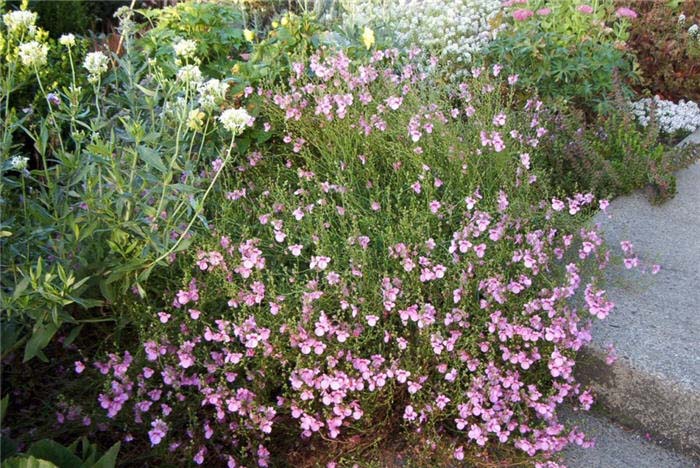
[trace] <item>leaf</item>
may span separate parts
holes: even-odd
[[[50,439],[43,439],[31,445],[26,454],[51,462],[60,468],[73,468],[78,467],[82,464],[82,460],[67,448],[60,444]]]
[[[141,145],[137,147],[139,157],[148,165],[156,169],[160,172],[163,173],[167,172],[167,168],[162,161],[157,151],[151,148]]]
[[[10,321],[4,321],[0,322],[0,354],[5,354],[5,352],[13,347],[17,341],[18,337],[18,332],[16,328],[16,323],[12,320]]]
[[[84,325],[80,325],[78,326],[73,328],[69,334],[65,339],[63,343],[63,348],[68,348],[77,337],[82,329]]]
[[[120,449],[120,442],[117,442],[93,465],[93,468],[114,468],[116,464],[116,460]]]
[[[23,362],[27,362],[36,356],[47,346],[51,339],[57,331],[60,325],[53,323],[39,324],[35,326],[33,334],[26,344]]]
[[[31,456],[26,457],[14,457],[10,459],[3,462],[2,468],[58,468],[56,465],[48,461],[35,458]]]
[[[9,394],[8,394],[1,400],[0,401],[0,426],[2,426],[2,422],[4,419],[9,403]]]
[[[30,280],[29,276],[25,276],[16,285],[12,295],[13,299],[16,299],[22,295],[22,294],[26,289],[29,284]]]
[[[17,450],[17,446],[16,442],[8,437],[4,436],[0,436],[0,460],[4,460],[5,458],[10,457],[16,454]],[[3,467],[5,466],[3,463]]]

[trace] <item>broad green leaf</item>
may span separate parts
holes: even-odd
[[[14,456],[17,452],[17,445],[15,441],[8,437],[4,436],[0,436],[0,461],[12,456]],[[5,467],[4,463],[2,466]]]
[[[31,445],[27,453],[27,454],[43,460],[49,461],[60,468],[73,468],[78,467],[82,464],[82,460],[67,448],[60,444],[52,440],[47,439],[43,439]]]
[[[55,464],[45,460],[38,459],[32,456],[26,457],[14,457],[8,460],[2,462],[2,468],[59,468]]]
[[[147,147],[143,145],[139,145],[137,148],[139,156],[146,164],[156,169],[160,172],[163,173],[167,172],[167,168],[162,161],[157,151],[151,148]]]
[[[2,421],[4,420],[9,403],[9,394],[5,395],[0,402],[0,426],[2,425]]]
[[[60,326],[52,322],[51,323],[39,324],[35,326],[33,334],[26,344],[23,362],[27,362],[33,358],[39,355],[40,351],[46,347]]]
[[[120,449],[120,442],[117,442],[93,465],[93,468],[115,468],[116,464],[117,457]]]

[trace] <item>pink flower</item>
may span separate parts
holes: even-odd
[[[417,414],[411,405],[407,405],[405,409],[403,418],[408,421],[416,420]]]
[[[149,437],[151,442],[153,446],[159,444],[165,436],[168,431],[168,426],[162,419],[157,419],[151,423],[153,429],[148,432]]]
[[[536,13],[541,16],[545,16],[550,14],[552,10],[549,8],[544,8],[537,10]]]
[[[515,10],[512,14],[513,18],[517,21],[524,21],[528,19],[533,16],[534,12],[528,9],[517,9],[519,10]]]
[[[577,7],[577,11],[584,14],[592,14],[594,10],[593,9],[590,5],[582,4],[584,5],[580,5]]]
[[[317,269],[318,271],[322,271],[327,267],[331,260],[329,257],[321,256],[311,256],[310,267],[312,269]]]
[[[168,322],[171,316],[172,315],[164,312],[158,312],[158,314],[160,322],[164,324]]]
[[[77,361],[73,364],[75,364],[75,371],[78,375],[79,374],[83,372],[85,368],[84,364],[80,361]]]
[[[456,448],[453,455],[455,459],[459,460],[463,460],[464,458],[464,451],[463,446],[460,446]]]
[[[633,10],[627,7],[621,7],[616,10],[615,15],[620,18],[624,17],[631,18],[637,18],[638,14]]]

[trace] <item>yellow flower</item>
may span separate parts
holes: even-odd
[[[276,21],[273,21],[272,23],[272,27],[276,29],[279,25],[280,24]]]
[[[286,26],[289,22],[289,20],[287,16],[284,16],[281,20],[281,22],[282,26]]]
[[[243,34],[246,41],[251,42],[254,40],[255,36],[255,32],[247,29],[244,29]]]
[[[196,131],[200,130],[204,124],[204,120],[205,114],[201,110],[197,108],[190,111],[188,117],[187,125],[191,130]]]
[[[370,49],[375,42],[375,38],[374,31],[368,27],[365,27],[361,38],[363,43],[367,49]]]

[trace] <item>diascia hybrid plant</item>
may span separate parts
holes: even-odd
[[[2,55],[7,59],[0,63],[3,132],[0,188],[2,289],[3,356],[23,345],[25,361],[43,355],[42,350],[64,323],[73,327],[67,344],[74,339],[84,322],[119,321],[109,306],[131,287],[144,296],[141,284],[156,265],[164,265],[174,252],[186,248],[195,229],[207,223],[203,216],[204,201],[211,194],[222,171],[236,154],[235,138],[254,120],[244,109],[227,108],[228,83],[203,76],[198,67],[193,45],[181,39],[172,44],[169,63],[135,61],[132,51],[133,22],[130,9],[120,10],[124,54],[120,57],[99,49],[82,57],[75,55],[76,37],[70,34],[61,37],[57,46],[70,58],[72,85],[62,89],[50,89],[42,80],[41,70],[48,66],[46,34],[35,26],[36,14],[22,9],[2,15]],[[20,79],[33,79],[46,107],[19,109],[10,107]],[[167,73],[173,63],[177,73]]]
[[[593,402],[592,394],[574,379],[575,352],[590,340],[590,321],[604,319],[613,307],[596,281],[610,257],[597,230],[580,226],[585,213],[608,204],[584,192],[559,200],[539,176],[539,141],[548,131],[539,120],[542,103],[534,99],[516,103],[512,98],[517,76],[503,76],[500,67],[471,70],[474,77],[444,96],[434,90],[415,49],[407,60],[394,50],[377,51],[368,63],[354,63],[341,52],[320,51],[305,63],[295,63],[286,88],[249,90],[266,108],[265,129],[273,133],[277,145],[253,151],[227,177],[214,237],[177,256],[185,272],[179,289],[165,291],[159,308],[135,300],[127,306],[139,316],[140,344],[124,346],[96,362],[75,364],[78,371],[95,367],[106,379],[98,400],[114,431],[133,443],[148,444],[159,458],[176,464],[272,466],[285,464],[285,436],[313,443],[324,440],[352,441],[396,420],[409,432],[453,435],[452,457],[459,460],[492,443],[509,444],[546,466],[557,466],[552,457],[570,443],[588,445],[582,433],[559,422],[555,411],[565,400],[587,410]],[[640,263],[627,243],[624,250],[630,268]],[[580,306],[571,300],[578,293]]]

